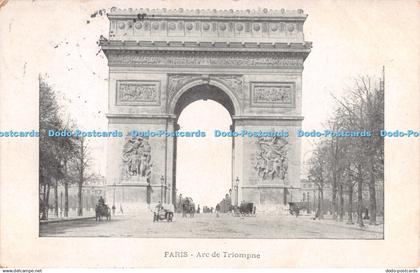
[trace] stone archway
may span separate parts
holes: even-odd
[[[279,10],[238,11],[176,10],[122,10],[113,8],[108,15],[110,22],[109,39],[100,39],[100,45],[108,60],[109,70],[109,99],[108,118],[110,130],[121,130],[126,134],[135,128],[143,131],[160,132],[177,130],[176,122],[181,109],[196,99],[210,98],[220,101],[231,114],[235,131],[267,132],[287,130],[290,134],[286,137],[235,137],[234,148],[233,181],[239,190],[239,199],[257,203],[263,209],[283,204],[288,192],[300,187],[300,140],[293,134],[301,125],[302,76],[303,64],[311,49],[311,43],[304,40],[303,25],[307,16],[300,10],[293,11]],[[147,202],[146,193],[148,188],[151,202],[162,200],[162,194],[171,203],[171,196],[167,197],[168,188],[174,188],[174,138],[163,136],[135,138],[128,137],[108,142],[108,165],[107,182],[121,202],[136,209]],[[236,176],[240,182],[236,185]]]

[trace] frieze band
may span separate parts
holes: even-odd
[[[303,64],[303,59],[298,57],[286,57],[280,54],[273,54],[232,53],[228,53],[218,52],[217,54],[209,52],[191,53],[186,54],[181,52],[169,52],[165,53],[159,52],[154,53],[144,52],[137,54],[134,52],[128,52],[120,53],[112,52],[108,55],[109,65],[112,66],[124,65],[137,66],[156,66],[160,67],[165,66],[181,66],[202,67],[209,66],[213,67],[258,68],[302,68]]]

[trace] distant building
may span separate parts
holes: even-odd
[[[106,182],[104,176],[95,176],[95,177],[85,182],[82,189],[82,202],[83,210],[92,212],[95,208],[98,199],[102,195],[105,199],[106,193]],[[70,184],[68,188],[68,196],[69,216],[75,216],[78,205],[78,184]],[[59,211],[63,211],[65,204],[65,198],[64,194],[65,190],[63,185],[59,183],[58,188],[58,205]],[[49,215],[53,215],[54,207],[54,199],[53,188],[51,191],[49,198],[50,210]],[[108,205],[112,206],[113,200],[104,200]]]

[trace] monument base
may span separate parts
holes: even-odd
[[[164,192],[164,187],[157,185],[149,185],[146,183],[124,183],[114,185],[108,185],[106,189],[106,203],[112,208],[114,205],[116,214],[139,215],[152,213],[155,204],[159,202],[165,203]]]
[[[281,187],[269,185],[260,185],[258,186],[244,186],[242,189],[242,200],[245,202],[251,202],[255,204],[257,214],[280,215],[285,215],[289,214],[289,203],[297,201],[299,192],[299,189],[295,188],[285,187]]]

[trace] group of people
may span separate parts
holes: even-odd
[[[159,201],[157,205],[155,206],[154,217],[154,221],[156,221],[166,219],[169,221],[172,221],[173,216],[174,212],[174,205],[170,203],[168,204],[163,204]]]
[[[166,204],[162,204],[160,200],[157,205],[155,207],[156,211],[159,212],[162,210],[164,210],[170,212],[174,212],[174,205],[172,203]]]

